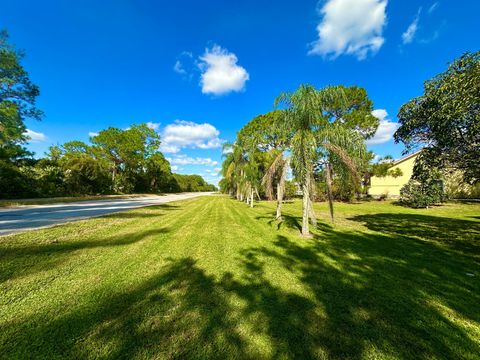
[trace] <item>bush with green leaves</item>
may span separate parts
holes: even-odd
[[[438,179],[431,179],[428,181],[421,181],[414,179],[410,179],[408,183],[401,188],[400,193],[400,204],[414,208],[424,208],[442,203],[445,199],[442,181]]]

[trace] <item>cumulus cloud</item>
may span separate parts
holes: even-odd
[[[162,133],[162,138],[161,151],[168,153],[178,153],[183,148],[191,148],[208,149],[221,147],[223,142],[219,137],[220,132],[212,125],[207,123],[200,124],[187,121],[178,120],[166,126]]]
[[[88,133],[89,137],[94,137],[98,135],[98,132],[90,132]]]
[[[42,142],[47,140],[47,136],[44,133],[36,132],[30,129],[26,129],[26,130],[23,135],[24,135],[28,138],[30,142]]]
[[[384,43],[383,30],[387,20],[386,11],[387,0],[328,0],[320,10],[321,22],[317,25],[318,39],[311,44],[311,48],[308,54],[314,54],[321,55],[326,57],[335,58],[343,54],[347,54],[355,56],[360,60],[364,59],[370,54],[375,54]]]
[[[207,94],[221,95],[231,92],[239,92],[244,90],[246,81],[249,80],[249,73],[241,66],[237,64],[238,60],[236,55],[215,44],[211,49],[207,48],[202,56],[198,57],[200,61],[198,65],[201,72],[200,84],[202,88],[202,93]]]
[[[374,136],[366,141],[367,145],[376,145],[384,143],[390,141],[393,137],[393,135],[397,129],[399,125],[395,122],[391,121],[388,117],[388,112],[384,109],[377,109],[372,111],[372,115],[376,117],[380,120],[379,126]]]
[[[402,40],[403,44],[408,44],[412,42],[416,34],[418,29],[418,25],[420,17],[421,8],[420,8],[417,13],[414,19],[407,29],[402,35]]]
[[[147,122],[146,124],[148,128],[152,129],[153,130],[157,130],[159,128],[160,124],[160,123],[151,122]]]
[[[218,165],[218,162],[213,160],[210,158],[194,157],[196,158],[181,154],[175,156],[171,158],[167,158],[168,161],[173,165],[196,165],[213,166],[211,167]]]

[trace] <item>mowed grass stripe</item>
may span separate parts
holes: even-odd
[[[4,238],[0,245],[0,358],[126,358],[130,359],[215,358],[261,359],[280,358],[478,358],[480,334],[478,306],[480,299],[479,273],[480,206],[458,205],[415,211],[404,209],[389,203],[357,204],[338,204],[336,224],[330,224],[326,204],[316,204],[317,214],[322,216],[312,239],[301,238],[297,229],[301,212],[299,201],[285,205],[285,221],[274,221],[275,202],[260,202],[253,208],[224,196],[213,196],[140,209]]]

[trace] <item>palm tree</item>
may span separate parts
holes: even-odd
[[[301,85],[295,92],[280,94],[275,101],[275,107],[283,105],[284,109],[277,125],[289,133],[289,147],[291,155],[292,169],[300,184],[303,195],[302,208],[302,228],[301,232],[303,236],[310,236],[309,227],[309,218],[315,223],[315,217],[310,197],[313,185],[313,172],[314,166],[321,158],[325,159],[329,200],[331,215],[333,220],[333,205],[331,193],[331,183],[333,175],[332,164],[335,159],[353,174],[356,174],[355,162],[351,157],[357,153],[364,152],[365,146],[361,134],[352,129],[345,128],[341,122],[331,123],[325,113],[325,98],[330,101],[332,97],[341,101],[345,98],[341,88],[326,88],[327,92],[317,91],[312,85]]]
[[[291,163],[294,174],[299,181],[303,195],[302,210],[302,229],[301,231],[303,236],[310,236],[309,227],[309,210],[311,179],[313,171],[313,167],[316,157],[317,142],[314,135],[315,131],[322,123],[323,116],[319,104],[317,91],[313,86],[307,85],[302,85],[294,92],[280,94],[275,101],[275,108],[283,104],[285,108],[280,119],[279,126],[290,134],[290,139]]]
[[[223,146],[224,152],[228,150],[225,155],[225,159],[222,165],[222,174],[226,182],[226,189],[231,196],[235,193],[237,200],[243,201],[245,193],[245,168],[246,162],[245,153],[243,149],[235,143],[225,143]]]
[[[262,179],[262,184],[264,185],[267,198],[271,200],[273,197],[274,186],[274,182],[276,182],[276,195],[277,199],[276,216],[277,221],[282,219],[282,210],[283,200],[285,189],[285,183],[289,167],[290,159],[289,157],[285,157],[284,151],[274,149],[271,153],[277,153],[264,175]]]

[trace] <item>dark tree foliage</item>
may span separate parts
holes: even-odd
[[[323,106],[323,115],[327,118],[329,122],[340,124],[346,128],[354,129],[358,131],[367,139],[372,137],[375,133],[379,124],[379,119],[372,115],[373,103],[369,97],[365,89],[357,86],[347,87],[340,85],[338,86],[330,86],[320,90],[319,93]]]
[[[406,146],[406,152],[421,147],[425,147],[418,159],[417,163],[421,162],[423,167],[427,167],[431,169],[452,169],[459,170],[463,173],[465,181],[477,184],[480,180],[480,52],[465,54],[451,64],[446,71],[425,82],[424,87],[424,94],[411,100],[402,106],[398,115],[400,126],[395,135],[396,142],[403,142]],[[420,176],[420,168],[416,165],[414,171],[414,176]]]
[[[215,186],[206,182],[200,175],[190,175],[174,174],[173,176],[175,180],[177,187],[178,185],[177,191],[182,192],[188,192],[209,191],[215,191],[217,190]]]
[[[280,120],[281,114],[281,110],[276,110],[265,114],[262,114],[254,118],[243,127],[237,134],[238,146],[248,151],[258,150],[264,152],[274,149],[281,149],[286,147],[288,141],[287,134],[279,130],[277,125]]]
[[[31,154],[24,149],[22,145],[27,139],[25,135],[26,128],[24,122],[27,118],[38,119],[42,118],[42,113],[35,105],[35,101],[39,93],[39,87],[32,83],[27,72],[20,63],[25,54],[8,43],[8,32],[4,30],[0,32],[0,159],[9,160],[13,161]]]

